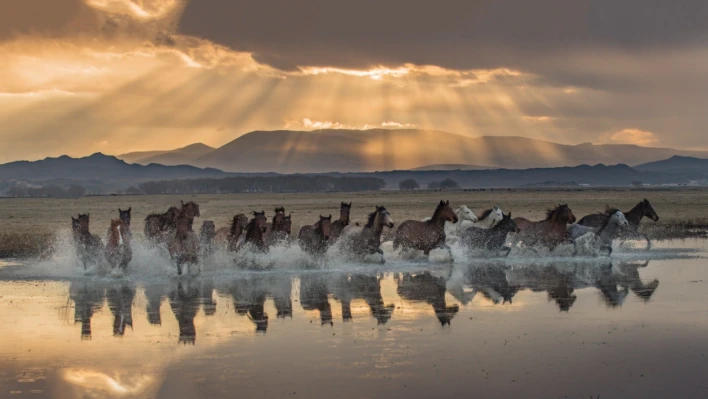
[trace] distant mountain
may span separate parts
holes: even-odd
[[[638,170],[651,171],[663,171],[688,170],[696,170],[708,173],[708,159],[682,156],[675,156],[664,160],[647,163],[635,166],[634,168]]]
[[[459,164],[436,164],[434,165],[428,165],[415,168],[411,169],[417,171],[429,171],[452,170],[481,170],[494,169],[494,168],[486,166],[473,165]]]
[[[567,145],[520,137],[493,136],[471,137],[438,131],[411,129],[390,130],[384,129],[360,130],[331,129],[311,131],[255,131],[244,135],[217,149],[195,159],[191,164],[203,167],[212,167],[231,172],[267,172],[290,173],[356,172],[398,170],[408,170],[425,165],[486,165],[490,167],[516,169],[573,166],[585,164],[641,164],[668,158],[674,155],[708,157],[708,152],[678,150],[666,148],[641,147],[634,145],[595,145],[591,144]]]
[[[0,181],[18,181],[30,183],[48,183],[65,185],[71,183],[76,183],[91,187],[107,188],[127,187],[143,181],[206,177],[214,177],[227,176],[224,172],[214,169],[203,169],[192,166],[167,166],[152,164],[146,166],[135,164],[129,164],[124,161],[112,156],[97,153],[87,157],[79,158],[64,156],[56,158],[47,158],[37,161],[19,161],[0,165]]]
[[[407,179],[414,179],[423,187],[432,182],[437,182],[449,178],[455,180],[464,188],[478,187],[497,188],[531,186],[556,185],[560,182],[572,182],[572,185],[587,185],[599,187],[616,186],[628,186],[638,181],[649,184],[686,183],[687,180],[657,172],[639,171],[623,164],[608,166],[600,164],[594,166],[584,165],[572,167],[517,169],[426,171],[403,170],[366,174],[354,173],[350,175],[359,176],[367,175],[384,179],[388,188],[397,188],[400,181]]]
[[[136,163],[146,165],[153,163],[165,165],[187,165],[193,163],[193,161],[213,151],[214,148],[202,143],[196,143],[178,149],[166,151],[157,151],[135,152],[119,155],[116,157],[130,163]]]

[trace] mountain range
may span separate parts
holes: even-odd
[[[420,170],[485,169],[497,168],[516,169],[541,168],[604,164],[609,165],[619,164],[638,165],[666,159],[675,155],[708,159],[708,152],[618,144],[590,144],[568,145],[515,136],[491,136],[471,137],[439,131],[412,129],[382,129],[360,130],[330,129],[310,131],[256,131],[245,134],[218,148],[213,148],[199,143],[175,150],[123,154],[117,157],[126,161],[143,164],[156,163],[167,165],[185,164],[219,169],[228,172],[252,173],[257,172],[296,173],[365,172],[416,169]]]

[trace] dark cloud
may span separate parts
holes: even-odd
[[[94,11],[81,0],[21,0],[15,1],[0,1],[0,39],[22,34],[56,35],[84,30],[95,27],[98,22]]]
[[[426,0],[370,0],[348,1],[318,0],[265,0],[255,1],[214,0],[188,2],[179,27],[183,33],[199,36],[237,49],[252,52],[258,60],[283,68],[292,68],[299,65],[332,65],[346,67],[362,67],[378,64],[398,64],[407,62],[438,65],[450,68],[486,68],[502,66],[534,69],[546,56],[599,48],[639,51],[665,46],[702,44],[708,36],[708,1],[693,0],[678,2],[664,0],[536,0],[440,0],[433,2]]]

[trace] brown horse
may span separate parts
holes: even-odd
[[[394,228],[394,222],[389,212],[382,206],[376,206],[376,210],[368,216],[368,221],[364,226],[350,225],[345,228],[341,237],[344,242],[345,248],[356,256],[361,257],[376,253],[383,255],[381,248],[381,237],[384,226]],[[381,262],[384,263],[383,256]]]
[[[187,216],[181,215],[177,221],[177,228],[175,232],[169,235],[168,248],[171,257],[175,262],[177,266],[178,275],[182,275],[182,266],[186,264],[198,264],[199,252],[200,247],[199,240],[194,232],[190,230],[190,220]]]
[[[108,232],[108,237],[105,249],[105,257],[112,268],[120,267],[125,269],[132,258],[132,252],[130,249],[130,243],[129,239],[126,239],[122,228],[124,223],[119,219],[112,219]]]
[[[440,201],[431,219],[424,222],[413,220],[409,220],[402,222],[398,230],[393,241],[393,247],[396,251],[400,246],[403,250],[414,249],[424,251],[424,255],[429,255],[431,250],[439,248],[447,249],[452,257],[451,249],[446,245],[445,222],[458,223],[458,217],[450,206],[448,201]]]
[[[287,242],[287,241],[291,234],[292,225],[291,220],[291,215],[286,216],[284,207],[275,208],[275,214],[268,228],[266,235],[266,242],[268,246],[272,246],[282,242]]]
[[[171,207],[164,213],[153,213],[148,215],[145,219],[145,224],[144,233],[147,240],[154,244],[161,242],[167,234],[175,231],[176,229],[177,217],[178,219],[181,210],[176,207]]]
[[[624,213],[625,218],[629,224],[626,229],[620,232],[620,236],[624,239],[635,237],[641,237],[647,241],[647,248],[651,248],[651,242],[647,235],[638,231],[642,218],[647,217],[655,222],[659,221],[659,217],[647,199],[643,199],[629,211]],[[581,219],[578,224],[598,229],[603,226],[610,217],[614,214],[616,210],[607,206],[605,212],[588,215]]]
[[[548,210],[544,220],[537,222],[531,222],[523,218],[517,218],[513,219],[519,229],[521,230],[519,238],[525,244],[530,247],[538,245],[548,247],[551,252],[560,244],[569,243],[573,243],[567,229],[567,224],[575,223],[576,218],[572,211],[567,204],[561,204],[554,208]]]
[[[348,203],[342,202],[340,206],[340,218],[332,223],[332,232],[330,236],[330,242],[334,242],[338,239],[345,227],[349,225],[350,221],[350,213],[352,205],[352,202]]]
[[[199,205],[192,201],[185,204],[182,200],[181,204],[181,208],[180,212],[179,217],[186,217],[189,221],[189,231],[193,231],[193,223],[195,217],[200,217],[200,210]]]
[[[131,217],[132,207],[130,207],[126,210],[121,210],[119,207],[119,218],[122,222],[121,231],[125,245],[124,246],[124,251],[122,260],[121,267],[125,269],[132,259],[132,236],[131,223],[132,215]]]
[[[262,210],[261,212],[253,212],[254,218],[250,220],[245,230],[243,242],[245,244],[252,244],[254,248],[257,252],[262,252],[264,253],[268,251],[268,246],[265,240],[265,233],[267,229],[267,220],[265,214]],[[239,245],[238,249],[240,249],[244,245]],[[238,239],[240,243],[242,240]]]
[[[89,226],[90,218],[89,214],[79,214],[77,219],[72,218],[72,229],[77,255],[83,264],[85,270],[89,264],[96,264],[101,258],[103,256],[104,250],[103,244],[98,236],[90,233]]]
[[[312,225],[303,226],[298,235],[298,242],[303,251],[315,256],[317,255],[321,256],[327,251],[328,245],[328,241],[330,237],[332,228],[332,222],[331,224],[332,215],[327,216],[329,217],[320,216],[319,221]]]

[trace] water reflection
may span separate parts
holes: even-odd
[[[646,282],[641,279],[640,269],[648,267],[649,262],[634,262],[576,263],[507,265],[497,264],[456,265],[444,270],[379,274],[327,272],[248,274],[220,280],[216,284],[212,278],[184,278],[172,281],[144,282],[140,283],[146,299],[145,310],[149,324],[155,326],[163,325],[162,304],[166,300],[177,323],[179,331],[178,343],[195,344],[197,334],[194,320],[201,308],[206,318],[217,314],[217,296],[229,297],[236,315],[249,319],[256,333],[267,333],[269,326],[268,307],[272,304],[279,319],[294,318],[293,302],[299,302],[303,311],[315,313],[321,325],[334,325],[333,304],[341,305],[341,318],[345,323],[354,320],[353,302],[361,299],[368,309],[368,314],[380,326],[394,319],[395,302],[418,309],[417,314],[434,314],[441,326],[450,326],[462,306],[470,306],[474,302],[485,301],[492,306],[512,305],[519,292],[546,293],[548,300],[564,312],[569,312],[578,300],[577,291],[581,289],[595,290],[609,308],[619,308],[631,293],[644,302],[649,302],[660,284],[656,279]],[[99,280],[86,279],[70,282],[69,297],[74,303],[74,321],[81,324],[81,338],[92,338],[91,318],[105,303],[113,316],[113,336],[122,337],[128,328],[133,328],[133,308],[137,291],[136,284],[126,280]],[[395,295],[384,296],[382,281],[395,287]]]

